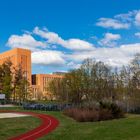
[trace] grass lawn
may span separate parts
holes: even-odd
[[[48,112],[38,111],[36,112],[42,113],[46,113],[54,116],[59,119],[60,123],[59,127],[56,130],[44,137],[40,138],[40,140],[140,140],[140,115],[127,115],[129,116],[123,119],[107,121],[97,122],[79,123],[65,116],[60,112]],[[27,131],[28,130],[33,128],[39,124],[39,123],[38,119],[30,117],[27,117],[23,119],[22,118],[12,119],[0,119],[0,140],[6,140],[7,136],[12,136],[12,135]],[[28,122],[31,121],[31,123]],[[20,122],[18,123],[15,122]]]
[[[36,118],[30,117],[23,117],[19,118],[12,118],[12,119],[10,118],[0,119],[0,140],[5,140],[11,137],[12,136],[14,136],[22,134],[22,133],[27,131],[30,130],[31,130],[36,127],[40,124],[40,120]]]

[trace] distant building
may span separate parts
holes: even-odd
[[[12,66],[18,67],[19,65],[21,66],[23,71],[24,71],[25,77],[27,77],[28,80],[31,84],[31,51],[26,49],[16,48],[9,51],[7,51],[5,52],[0,54],[0,65],[2,65],[5,61],[9,59],[12,63],[14,65]]]
[[[22,69],[25,73],[25,75],[30,83],[32,88],[32,96],[34,100],[39,98],[42,99],[43,97],[49,99],[54,99],[54,98],[50,92],[48,90],[48,85],[51,80],[59,78],[63,78],[64,73],[60,72],[58,72],[51,74],[33,74],[32,76],[31,67],[31,51],[26,49],[16,48],[11,50],[0,54],[0,65],[2,65],[5,61],[9,59],[13,64],[13,66],[17,66],[21,65]]]
[[[48,99],[52,99],[53,101],[54,97],[55,96],[51,96],[53,95],[48,91],[48,88],[49,82],[55,79],[60,79],[64,77],[62,75],[50,74],[35,74],[33,75],[32,76],[32,83],[33,95],[34,99],[38,98],[42,98],[43,97]]]
[[[65,75],[67,73],[65,72],[53,72],[53,74],[60,75]]]

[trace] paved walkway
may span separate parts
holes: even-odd
[[[15,105],[9,104],[1,105],[0,103],[0,107],[3,107],[1,108],[6,107],[15,107]]]
[[[52,131],[58,126],[59,122],[58,120],[53,117],[49,115],[36,113],[30,112],[20,112],[10,111],[8,112],[15,113],[13,112],[21,114],[30,115],[38,118],[41,119],[42,122],[40,126],[32,130],[20,135],[9,139],[10,140],[35,140],[47,134]],[[3,111],[1,112],[5,112],[7,111]]]
[[[0,119],[3,118],[12,118],[19,117],[23,117],[30,116],[26,114],[12,113],[0,113]]]

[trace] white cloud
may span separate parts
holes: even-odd
[[[121,45],[120,47],[124,54],[127,53],[127,55],[132,56],[137,53],[140,53],[140,43],[136,43],[134,44],[129,44]]]
[[[140,26],[140,11],[136,14],[135,19],[135,24],[138,26]]]
[[[137,44],[126,44],[119,46],[121,47],[109,48],[96,48],[96,49],[92,51],[76,52],[72,54],[66,56],[67,58],[68,59],[77,63],[80,63],[81,62],[85,59],[90,58],[94,59],[98,61],[102,61],[112,66],[117,66],[119,67],[123,65],[127,65],[132,58],[133,58],[134,54],[139,53],[140,53],[140,43],[135,43]]]
[[[58,51],[46,50],[43,49],[48,49],[48,45],[42,41],[38,41],[33,38],[34,37],[28,34],[24,34],[20,36],[18,35],[11,35],[9,39],[8,40],[7,45],[12,48],[24,48],[32,50],[32,63],[36,64],[47,65],[56,66],[63,65],[65,64],[65,60],[63,58],[63,53]],[[54,44],[52,47],[54,48]]]
[[[100,45],[104,47],[114,47],[118,44],[115,42],[121,38],[122,37],[118,34],[107,33],[103,36],[105,37],[98,42],[99,44]]]
[[[65,47],[70,48],[73,50],[93,50],[94,49],[94,45],[86,41],[85,41],[78,39],[70,39],[66,41]]]
[[[136,32],[138,33],[135,33],[135,36],[139,38],[140,38],[140,32]]]
[[[116,15],[112,18],[99,18],[97,23],[95,24],[98,26],[106,28],[119,29],[127,29],[133,25],[140,26],[140,10],[132,10],[134,11],[130,11],[127,13],[120,14]]]
[[[43,38],[47,39],[47,43],[59,45],[61,45],[61,46],[71,50],[79,51],[86,50],[92,50],[94,49],[94,45],[86,41],[79,39],[74,39],[76,38],[66,40],[62,39],[58,34],[53,32],[49,32],[48,30],[42,30],[37,27],[35,27],[35,29],[33,31],[34,34],[38,35]]]
[[[46,65],[57,66],[61,66],[65,64],[65,60],[63,58],[63,53],[58,51],[51,51],[48,50],[44,51],[37,51],[32,53],[32,63],[37,64]]]
[[[24,48],[29,49],[34,51],[35,50],[40,47],[43,48],[47,47],[46,46],[46,44],[40,41],[35,40],[31,35],[27,34],[24,34],[20,36],[18,35],[11,35],[9,39],[8,40],[7,45],[12,48],[16,48],[16,47],[20,48]]]
[[[119,66],[128,64],[129,61],[133,58],[134,54],[140,52],[140,43],[130,44],[126,44],[122,45],[119,47],[113,47],[111,48],[109,47],[95,48],[91,50],[75,51],[71,52],[71,54],[70,54],[67,52],[63,53],[62,51],[50,50],[42,50],[42,48],[46,47],[43,42],[39,41],[36,41],[32,36],[23,34],[25,35],[20,36],[14,35],[9,38],[8,43],[12,48],[15,47],[20,47],[27,48],[33,50],[32,55],[32,63],[36,64],[54,66],[65,66],[69,68],[77,68],[81,65],[80,64],[84,59],[89,58],[95,59],[98,61],[102,61],[110,65],[115,66]],[[103,43],[108,45],[108,43],[113,42],[121,38],[122,37],[118,34],[106,33],[102,42]],[[75,43],[77,40],[71,39],[70,39],[68,43],[72,47],[74,41],[74,46],[76,43],[78,47],[79,45],[82,47],[83,47],[90,44],[86,44],[85,42],[81,44],[79,42]],[[41,46],[39,49],[38,46]]]
[[[98,26],[100,26],[106,28],[120,29],[127,29],[131,26],[130,25],[129,23],[124,23],[116,19],[108,18],[101,18],[97,20],[99,21],[95,24]]]
[[[59,35],[53,32],[49,32],[47,29],[43,30],[39,29],[39,27],[35,27],[33,31],[34,34],[38,35],[43,38],[47,39],[47,42],[54,44],[58,44],[63,45],[65,44],[65,41],[60,37],[59,36]]]
[[[107,33],[105,34],[103,39],[101,39],[98,43],[101,45],[100,48],[95,47],[94,44],[88,42],[80,39],[71,38],[67,40],[65,40],[56,33],[52,32],[47,31],[49,30],[44,29],[40,29],[36,27],[33,32],[32,34],[27,34],[27,33],[20,36],[18,35],[11,35],[7,43],[11,48],[19,47],[24,48],[26,48],[32,50],[32,63],[36,64],[54,66],[63,66],[69,68],[77,68],[81,65],[80,64],[84,59],[89,58],[95,59],[98,61],[102,61],[113,66],[119,66],[128,64],[128,63],[133,57],[135,53],[140,53],[140,43],[128,44],[121,45],[116,47],[117,43],[117,41],[122,38],[119,34]],[[68,49],[72,51],[64,51],[64,48],[62,52],[57,50],[60,46]],[[33,36],[38,35],[41,39],[46,41],[37,41]],[[135,35],[140,37],[140,33],[136,33]],[[49,49],[48,46],[52,46]],[[61,48],[58,49],[61,50]]]
[[[80,68],[81,64],[82,63],[75,63],[72,61],[68,63],[67,66],[71,69],[76,69]]]
[[[92,51],[88,52],[90,51],[79,53],[75,53],[70,55],[69,57],[73,59],[72,60],[77,62],[78,63],[79,63],[85,59],[89,58],[94,59],[97,61],[101,61],[112,66],[119,66],[128,64],[128,61],[131,60],[127,58],[130,58],[122,54],[124,53],[120,52],[120,50],[115,48],[113,48],[115,49],[111,48],[99,48],[94,51]]]
[[[124,22],[131,22],[135,16],[137,14],[138,10],[132,10],[134,11],[130,11],[127,13],[119,14],[114,16],[114,18],[120,20]]]

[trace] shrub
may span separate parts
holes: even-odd
[[[135,108],[130,110],[129,112],[132,113],[136,114],[140,114],[140,107],[135,107]]]
[[[113,116],[111,110],[105,109],[100,109],[99,112],[99,121],[105,120],[109,120],[113,119]]]
[[[87,109],[86,111],[86,109],[76,108],[70,108],[72,109],[68,109],[64,110],[64,114],[68,116],[73,118],[74,119],[79,122],[85,122],[98,121],[99,117],[99,114],[97,110],[91,110]]]
[[[104,109],[108,109],[106,110],[111,111],[112,117],[115,118],[120,118],[124,117],[124,112],[123,111],[117,104],[108,102],[100,102],[100,110]]]
[[[108,103],[101,103],[99,109],[91,108],[93,109],[89,108],[73,108],[65,109],[63,113],[68,116],[73,118],[74,119],[79,122],[90,122],[95,121],[110,120],[112,119],[124,117],[124,114],[120,107],[119,108],[116,104]]]

